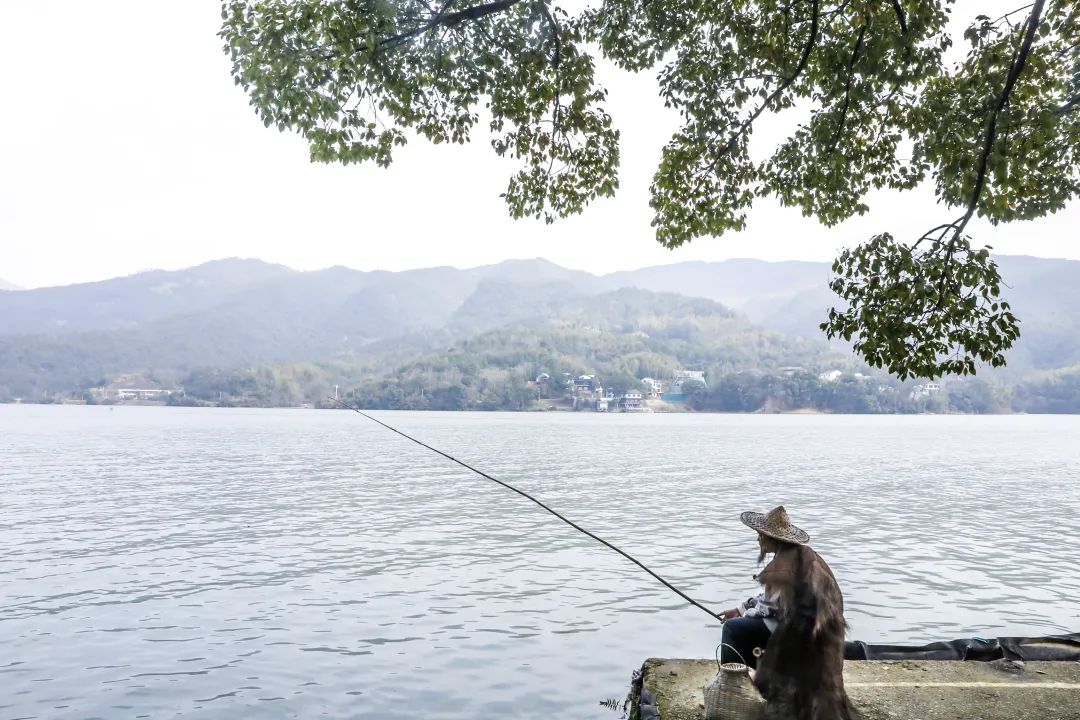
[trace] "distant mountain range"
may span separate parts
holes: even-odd
[[[674,292],[713,299],[741,312],[755,323],[778,332],[805,337],[822,337],[818,327],[828,309],[838,300],[827,286],[831,267],[826,263],[792,262],[769,263],[755,260],[732,260],[718,263],[681,263],[604,276],[606,281],[655,291]],[[996,256],[1005,283],[1003,294],[1021,321],[1021,338],[1009,355],[1008,373],[1022,373],[1080,365],[1080,262],[1061,259],[1046,259],[1027,256]]]
[[[22,288],[12,283],[6,281],[0,278],[0,291],[10,291],[21,290]]]
[[[364,272],[338,267],[305,273],[256,260],[228,259],[178,271],[155,271],[94,283],[0,293],[0,397],[77,390],[128,372],[181,372],[201,367],[230,368],[305,361],[400,362],[490,331],[553,318],[588,318],[615,291],[632,287],[646,292],[633,296],[635,324],[646,324],[648,302],[654,303],[667,330],[678,320],[667,310],[678,302],[666,292],[713,301],[691,313],[719,313],[713,302],[734,310],[744,342],[748,333],[803,338],[798,344],[761,340],[762,347],[787,348],[761,361],[776,364],[813,357],[822,362],[853,362],[842,344],[828,349],[817,326],[835,299],[828,289],[829,266],[824,263],[736,260],[714,263],[683,263],[599,276],[563,268],[542,259],[516,260],[464,270],[442,267],[400,272]],[[1080,365],[1080,262],[1005,255],[997,258],[1009,288],[1006,293],[1022,323],[1022,338],[1010,356],[1009,374]],[[616,332],[609,306],[604,332]]]

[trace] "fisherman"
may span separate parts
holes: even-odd
[[[720,613],[719,618],[724,621],[722,634],[721,663],[740,662],[751,668],[757,668],[755,650],[762,651],[778,624],[778,607],[779,591],[763,588],[762,593],[748,599],[736,607]],[[749,527],[757,531],[759,550],[758,565],[762,563],[769,554],[776,554],[782,547],[808,544],[809,538],[806,532],[791,524],[783,505],[765,514],[750,512],[743,512],[739,519]]]
[[[751,668],[751,677],[767,703],[766,718],[846,720],[857,716],[845,693],[842,674],[846,624],[843,617],[843,597],[831,570],[822,558],[807,545],[809,538],[806,532],[792,524],[782,505],[766,513],[744,512],[739,519],[758,533],[759,565],[770,553],[774,558],[756,578],[762,584],[762,593],[719,615],[723,622],[721,662],[743,662]]]

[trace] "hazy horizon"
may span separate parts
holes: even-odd
[[[247,262],[254,261],[282,267],[295,272],[318,272],[335,268],[342,268],[358,272],[384,272],[393,273],[444,268],[451,268],[463,271],[495,266],[505,263],[540,261],[550,263],[566,270],[583,272],[598,277],[627,272],[634,272],[651,268],[698,263],[706,264],[750,261],[770,264],[797,263],[822,264],[832,260],[778,259],[765,259],[749,257],[732,257],[719,260],[677,260],[608,271],[596,272],[585,268],[569,266],[541,256],[522,257],[509,257],[494,262],[471,265],[454,265],[448,264],[424,265],[396,270],[385,268],[358,268],[342,263],[333,263],[329,265],[307,269],[297,268],[281,262],[275,262],[257,257],[223,256],[209,259],[189,266],[174,268],[152,267],[138,269],[129,273],[73,282],[30,287],[14,282],[9,278],[0,277],[0,290],[4,289],[4,282],[16,285],[15,291],[35,290],[94,283],[156,272],[181,272],[212,264],[233,261]],[[1062,257],[1040,256],[1023,253],[994,253],[994,257],[1025,257],[1047,260],[1060,260],[1080,262],[1080,259]]]

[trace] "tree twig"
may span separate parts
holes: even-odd
[[[1010,16],[1016,13],[1028,9],[1037,3],[1028,3],[1028,4],[1015,9],[1006,13],[989,24],[994,25],[999,23],[1003,20],[1007,21]]]

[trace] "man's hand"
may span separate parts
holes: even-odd
[[[732,608],[724,611],[717,616],[720,620],[725,621],[736,618],[741,616],[741,612],[736,608]]]

